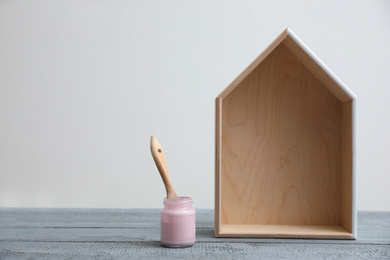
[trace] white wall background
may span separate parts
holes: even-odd
[[[291,28],[305,43],[358,97],[357,125],[358,143],[358,199],[357,206],[359,210],[390,210],[390,115],[390,85],[388,77],[390,70],[390,1],[208,1],[48,0],[2,0],[0,4],[0,207],[161,207],[165,191],[150,154],[149,139],[152,134],[156,135],[164,149],[173,183],[179,194],[192,196],[196,208],[214,208],[214,98],[287,27]]]

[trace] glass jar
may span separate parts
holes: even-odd
[[[187,247],[192,246],[195,242],[196,238],[195,219],[195,211],[192,207],[192,198],[188,197],[179,197],[179,199],[172,199],[164,198],[164,207],[161,211],[161,241],[162,245],[169,247]]]

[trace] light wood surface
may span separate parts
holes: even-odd
[[[220,232],[221,223],[221,218],[222,214],[220,214],[222,208],[221,205],[221,178],[222,180],[221,168],[222,166],[221,161],[222,133],[221,113],[222,109],[222,98],[217,98],[215,103],[216,105],[215,111],[216,111],[215,119],[216,117],[215,140],[215,181],[214,179],[215,187],[215,194],[214,205],[215,217],[214,221],[215,225],[215,235],[217,236]]]
[[[276,235],[287,238],[324,238],[324,239],[337,237],[341,239],[351,239],[351,232],[349,232],[341,226],[320,226],[298,225],[222,225],[221,230],[220,237],[248,237],[246,236],[255,237],[273,237]]]
[[[341,168],[341,184],[342,188],[341,193],[341,225],[345,228],[350,232],[356,235],[356,220],[355,211],[356,213],[354,198],[354,183],[353,174],[354,170],[353,168],[355,164],[353,161],[353,154],[355,150],[353,146],[354,144],[353,140],[354,136],[354,125],[353,121],[354,117],[353,113],[354,109],[353,110],[354,101],[352,100],[350,101],[346,101],[342,103],[342,116],[341,118],[342,126],[341,161],[342,163]]]
[[[340,216],[341,198],[341,103],[305,67],[300,64],[286,47],[280,45],[228,96],[222,102],[222,173],[222,224],[235,224],[326,225],[333,226],[341,224]],[[274,74],[278,78],[270,78]]]
[[[355,98],[354,94],[348,90],[340,80],[321,62],[315,58],[313,60],[314,55],[311,51],[306,48],[304,49],[302,48],[304,44],[300,41],[295,38],[297,37],[292,37],[291,33],[284,38],[282,43],[287,47],[302,64],[318,79],[323,83],[326,88],[341,101],[348,101]]]
[[[176,249],[167,248],[160,245],[160,209],[34,209],[0,208],[0,259],[143,259],[283,259],[390,259],[390,212],[359,212],[358,219],[359,240],[289,239],[257,238],[214,238],[214,210],[196,209],[196,229],[197,241],[193,247]]]
[[[172,184],[171,183],[168,170],[167,165],[165,158],[164,153],[160,144],[155,136],[151,136],[150,145],[151,153],[158,170],[163,181],[165,188],[166,188],[167,198],[172,199],[179,199],[179,198],[174,189]]]
[[[235,87],[239,84],[268,56],[277,46],[283,42],[288,35],[289,29],[285,29],[264,51],[239,75],[231,84],[221,92],[217,98],[218,99],[222,99],[228,95],[229,95],[231,91],[235,89]]]
[[[293,232],[287,233],[280,232],[278,225],[296,226],[291,231],[297,231],[295,237],[356,238],[354,198],[353,137],[353,95],[332,75],[308,51],[301,48],[302,44],[286,30],[238,77],[216,98],[216,133],[215,236],[227,235],[250,236],[257,232],[256,236],[294,237]],[[246,226],[255,227],[249,234]],[[316,232],[318,226],[324,227],[322,231]]]

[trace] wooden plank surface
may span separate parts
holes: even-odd
[[[173,259],[177,258],[196,259],[206,258],[231,259],[294,259],[390,259],[390,212],[358,212],[358,239],[350,241],[340,240],[293,239],[230,238],[214,238],[214,210],[197,210],[197,242],[193,247],[180,249],[173,249],[162,247],[159,241],[159,209],[22,209],[0,208],[0,259],[140,259]]]

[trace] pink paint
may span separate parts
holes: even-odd
[[[181,197],[177,200],[164,198],[164,207],[161,211],[161,242],[164,246],[171,247],[185,247],[192,246],[195,242],[196,238],[195,221],[195,211],[192,207],[192,199],[188,197]]]

